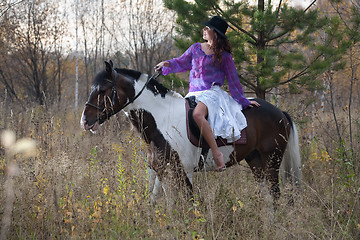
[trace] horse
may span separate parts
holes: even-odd
[[[160,188],[164,189],[165,197],[170,187],[164,179],[166,166],[176,166],[177,176],[187,187],[191,194],[192,190],[194,171],[198,165],[202,152],[190,142],[187,137],[185,103],[185,98],[178,93],[165,87],[156,80],[157,76],[148,78],[148,75],[134,70],[114,68],[112,61],[105,62],[105,69],[97,74],[93,80],[91,93],[84,107],[80,122],[83,129],[93,131],[97,131],[100,126],[113,115],[122,110],[126,112],[130,120],[149,147],[149,151],[156,157],[151,160],[148,165],[155,173],[156,177],[151,199],[156,199]],[[255,99],[260,103],[260,107],[248,108],[242,111],[247,120],[247,140],[245,144],[235,145],[228,145],[220,147],[220,151],[224,154],[225,163],[227,168],[238,163],[244,159],[249,166],[257,183],[266,183],[275,204],[280,196],[279,180],[280,164],[283,179],[297,185],[301,183],[301,163],[296,125],[288,114],[262,99]],[[204,171],[212,171],[216,167],[210,152],[204,160],[205,164]]]

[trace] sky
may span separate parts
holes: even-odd
[[[313,0],[293,0],[292,2],[291,0],[291,5],[296,6],[301,6],[305,8],[306,7],[310,5]]]
[[[65,15],[66,15],[69,21],[69,22],[70,29],[74,30],[69,32],[73,33],[67,39],[68,44],[69,42],[69,49],[74,50],[75,48],[74,44],[75,30],[75,21],[73,21],[74,17],[75,7],[75,1],[73,0],[60,0],[58,1],[63,3],[59,5],[63,7],[62,9],[66,9],[71,11],[65,11]],[[308,7],[314,0],[282,0],[283,3],[286,3],[292,6],[300,6],[304,8]],[[278,4],[280,0],[271,0],[271,1],[275,8]],[[258,0],[248,0],[249,2],[253,4],[257,4]],[[81,34],[81,29],[79,29],[79,33],[81,36],[82,32]],[[78,0],[79,2],[85,0]],[[269,0],[265,0],[265,4],[267,1]],[[192,0],[186,0],[189,1],[194,1]],[[81,48],[81,46],[78,47]]]
[[[314,0],[283,0],[283,4],[285,2],[292,6],[300,6],[305,8],[311,4]],[[272,4],[276,6],[279,2],[279,0],[271,0]],[[257,3],[257,0],[251,0],[248,2],[252,2]],[[265,0],[266,3],[269,0]]]

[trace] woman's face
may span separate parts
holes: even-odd
[[[208,26],[205,26],[203,29],[203,39],[208,41],[210,41],[208,40],[213,41],[215,33],[215,31]]]

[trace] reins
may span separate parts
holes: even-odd
[[[120,108],[119,112],[120,111],[126,107],[130,104],[134,102],[142,93],[147,86],[148,84],[151,80],[155,80],[159,77],[161,73],[160,71],[156,71],[146,82],[142,88],[137,95],[128,102],[121,108]]]
[[[107,119],[108,119],[113,115],[122,110],[132,103],[140,96],[151,80],[156,80],[159,76],[161,73],[161,71],[156,71],[145,83],[141,90],[130,100],[116,112],[114,111],[113,110],[110,114],[106,113]],[[114,80],[112,83],[112,105],[116,104],[115,103],[115,99],[118,94],[116,88],[116,84],[117,76],[118,74],[116,70],[114,70],[114,74],[115,74]],[[102,111],[106,110],[106,105],[100,107],[100,106],[93,104],[88,101],[85,104],[85,105],[93,107],[100,111]],[[96,119],[98,120],[102,119],[100,118]],[[109,81],[111,80],[106,80]]]

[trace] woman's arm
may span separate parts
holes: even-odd
[[[192,65],[191,60],[192,62],[192,57],[193,49],[195,44],[194,44],[188,48],[180,57],[169,60],[164,61],[159,63],[156,67],[156,70],[162,70],[163,75],[166,75],[172,73],[183,72],[187,71],[191,69]]]
[[[236,68],[233,60],[231,54],[225,54],[223,55],[222,64],[222,69],[224,70],[227,81],[229,86],[229,90],[231,95],[234,99],[236,101],[241,105],[243,109],[247,108],[251,103],[248,99],[244,97],[244,92],[240,82]]]

